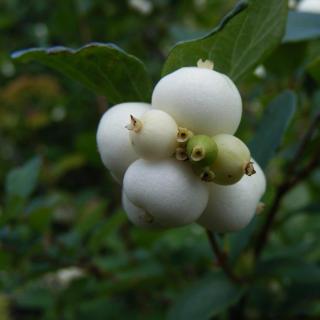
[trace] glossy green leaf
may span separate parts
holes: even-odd
[[[320,38],[320,16],[319,14],[304,12],[293,11],[289,12],[286,30],[286,33],[284,37],[283,42],[291,42],[306,41],[314,39]]]
[[[196,65],[198,59],[209,59],[214,61],[216,70],[229,75],[235,82],[245,75],[254,68],[257,64],[280,43],[283,36],[286,24],[287,14],[287,0],[252,0],[247,2],[242,1],[224,18],[220,25],[207,35],[201,38],[189,41],[178,43],[171,51],[165,64],[163,71],[163,75],[167,74],[181,67]]]
[[[196,319],[203,320],[210,319],[238,301],[244,292],[244,289],[234,285],[221,273],[216,273],[205,278],[194,285],[183,294],[173,306],[170,310],[168,316],[168,320],[192,320]]]
[[[280,145],[284,134],[291,120],[296,109],[297,100],[295,94],[290,91],[285,91],[274,99],[271,102],[267,108],[261,120],[256,133],[253,139],[249,144],[252,156],[260,165],[264,170]]]
[[[134,56],[127,53],[113,44],[91,43],[77,50],[64,47],[54,47],[46,49],[31,49],[20,51],[13,53],[12,58],[18,61],[24,62],[33,60],[39,62],[59,71],[73,79],[80,82],[91,90],[100,95],[105,95],[110,102],[115,104],[130,101],[149,101],[151,94],[151,82],[144,65],[139,59]]]
[[[7,198],[19,197],[24,199],[29,197],[34,190],[36,186],[41,166],[41,162],[40,158],[36,157],[28,162],[23,166],[14,170],[10,171],[6,178],[6,185],[5,183]]]

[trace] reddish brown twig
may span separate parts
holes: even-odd
[[[298,148],[296,153],[288,167],[287,174],[287,178],[278,188],[273,202],[270,208],[267,213],[267,217],[265,222],[258,236],[254,250],[256,259],[259,257],[264,247],[266,246],[271,228],[278,212],[283,198],[292,188],[302,181],[308,178],[311,173],[320,165],[320,153],[315,154],[313,158],[309,162],[306,166],[299,171],[295,170],[304,154],[310,140],[317,129],[320,121],[320,112],[314,119],[305,135],[304,136],[299,147]]]
[[[209,230],[206,230],[206,231],[211,248],[215,255],[217,259],[219,265],[227,276],[233,283],[240,284],[244,282],[245,281],[237,276],[229,265],[226,257],[225,253],[221,251],[221,249],[216,240],[214,233]]]
[[[307,146],[313,135],[316,131],[318,128],[320,120],[320,111],[314,118],[308,130],[302,139],[302,140],[293,158],[287,168],[287,176],[291,175],[295,172],[297,163],[298,163],[303,156]]]

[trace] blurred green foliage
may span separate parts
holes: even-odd
[[[158,81],[165,60],[171,47],[178,41],[202,36],[211,30],[237,1],[215,0],[174,1],[165,0],[141,1],[148,4],[141,10],[130,0],[107,1],[99,0],[1,0],[0,5],[0,227],[0,319],[140,319],[234,319],[318,319],[320,315],[320,199],[320,168],[286,194],[267,245],[256,269],[253,264],[252,248],[256,237],[247,237],[258,230],[264,217],[257,218],[253,229],[220,238],[220,244],[231,256],[232,265],[239,274],[253,278],[250,284],[240,289],[231,284],[221,272],[211,251],[204,231],[197,225],[161,232],[141,230],[130,225],[120,206],[120,191],[102,165],[96,149],[95,132],[100,116],[111,105],[108,97],[97,96],[78,84],[38,64],[16,64],[10,58],[10,53],[23,48],[59,45],[76,48],[93,41],[112,42],[143,61],[154,82]],[[260,125],[274,133],[275,124],[269,116],[268,122],[260,123],[268,103],[289,88],[297,98],[297,110],[279,146],[281,135],[264,148],[277,148],[277,154],[266,169],[269,187],[264,200],[270,206],[277,186],[285,175],[285,170],[310,122],[320,110],[319,71],[319,32],[311,35],[302,28],[297,39],[287,32],[286,40],[264,62],[266,75],[249,74],[240,84],[244,105],[244,116],[238,135],[246,142],[250,142]],[[312,138],[296,169],[308,162],[320,149],[320,137],[318,131]]]

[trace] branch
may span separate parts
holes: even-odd
[[[206,229],[206,231],[211,248],[215,255],[218,261],[220,267],[222,268],[224,272],[233,283],[240,284],[244,282],[243,279],[239,278],[233,271],[231,267],[228,264],[225,253],[221,251],[221,249],[218,244],[215,237],[214,233],[209,230]]]
[[[295,155],[292,160],[288,167],[287,174],[287,178],[278,188],[273,202],[268,212],[267,213],[267,217],[265,223],[262,227],[257,239],[256,244],[254,251],[256,259],[260,256],[263,249],[266,246],[271,229],[272,225],[279,210],[283,197],[295,186],[302,181],[308,178],[311,173],[320,165],[320,153],[315,154],[315,155],[307,165],[302,169],[294,174],[296,168],[299,162],[304,154],[309,142],[316,131],[318,127],[320,120],[320,112],[314,119],[305,135],[304,135]]]

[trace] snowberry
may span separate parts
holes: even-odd
[[[143,103],[122,103],[111,108],[106,112],[105,112],[100,121],[97,132],[97,143],[99,152],[103,163],[111,172],[112,176],[119,182],[121,182],[124,174],[129,165],[138,158],[138,156],[132,147],[129,137],[128,131],[125,127],[128,123],[129,116],[141,117],[144,113],[150,109],[150,105]]]
[[[123,186],[126,195],[133,205],[147,213],[149,218],[155,223],[164,227],[175,227],[188,224],[198,219],[206,207],[208,200],[208,191],[207,184],[203,183],[193,172],[188,163],[183,163],[172,158],[170,159],[155,161],[149,161],[141,159],[134,162],[128,169],[124,177]]]
[[[218,149],[218,154],[216,160],[212,163],[211,169],[215,176],[213,180],[215,183],[225,185],[230,185],[235,183],[240,180],[245,173],[249,175],[253,174],[254,170],[251,162],[250,161],[250,152],[247,146],[239,139],[234,136],[226,134],[220,134],[213,137]]]
[[[187,153],[188,157],[191,161],[199,166],[203,167],[212,165],[217,156],[218,151],[216,142],[210,137],[205,135],[196,135],[189,139],[187,143]]]
[[[298,11],[314,13],[320,13],[320,1],[318,0],[303,0],[299,2],[297,8]]]
[[[256,162],[253,163],[256,169],[256,174],[251,176],[243,176],[239,182],[230,186],[224,186],[213,183],[208,184],[209,186],[209,201],[206,209],[197,222],[204,227],[215,232],[228,232],[240,230],[245,227],[251,221],[255,214],[260,199],[264,193],[266,188],[266,181],[264,173]]]
[[[144,210],[134,205],[128,198],[124,192],[122,192],[122,206],[128,217],[131,222],[135,225],[144,228],[149,228],[151,229],[156,228],[160,228],[162,227],[158,224],[157,224],[153,217]]]
[[[171,157],[175,151],[177,144],[177,139],[178,127],[174,119],[168,114],[160,110],[150,110],[143,114],[143,116],[139,118],[131,116],[130,124],[126,127],[130,130],[130,138],[134,149],[139,156],[145,159],[159,159]]]
[[[152,100],[152,107],[156,109],[160,109],[170,114],[180,126],[187,128],[196,133],[212,136],[216,134],[223,133],[234,134],[239,125],[242,113],[242,104],[241,97],[238,90],[230,78],[223,74],[211,69],[212,65],[206,63],[202,64],[198,63],[199,67],[184,67],[166,76],[160,80],[153,91]]]

